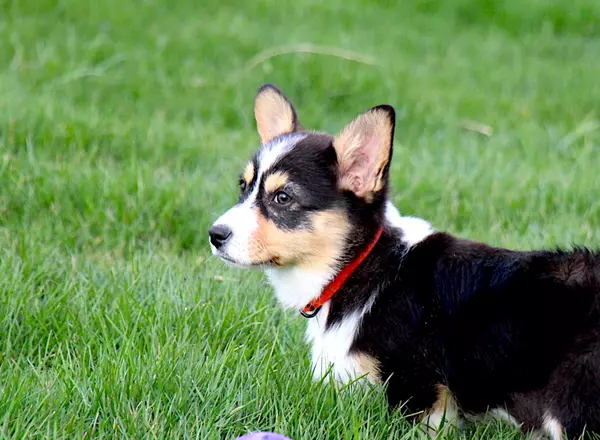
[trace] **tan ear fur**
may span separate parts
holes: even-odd
[[[384,185],[384,171],[391,157],[391,151],[393,140],[395,117],[393,108],[389,106],[378,106],[359,116],[347,126],[334,138],[334,146],[338,159],[338,184],[341,189],[349,190],[359,197],[371,201],[373,194],[383,189]]]
[[[257,128],[262,145],[281,135],[296,131],[299,125],[295,111],[292,104],[279,89],[272,85],[267,84],[262,86],[258,92],[255,101],[254,111],[257,124]]]

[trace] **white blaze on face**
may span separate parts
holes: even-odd
[[[213,226],[226,226],[231,232],[231,236],[223,246],[218,250],[211,244],[212,253],[230,263],[245,266],[254,264],[250,256],[250,246],[258,227],[257,210],[255,206],[259,188],[265,171],[272,167],[284,154],[288,152],[301,140],[307,135],[303,134],[293,134],[281,137],[263,146],[258,158],[258,168],[256,182],[252,191],[244,201],[236,205],[217,219]]]
[[[256,191],[252,191],[254,192],[242,203],[235,206],[222,215],[215,223],[215,225],[223,225],[229,228],[232,232],[231,237],[223,247],[218,250],[211,244],[213,254],[224,258],[226,262],[242,265],[252,265],[249,254],[249,243],[252,236],[258,225],[256,214],[256,210],[252,209],[252,204],[256,196]]]
[[[258,174],[259,182],[265,171],[266,171],[274,165],[284,154],[288,152],[300,141],[306,137],[306,134],[302,133],[295,133],[278,138],[263,146],[258,157],[258,168],[259,166]]]

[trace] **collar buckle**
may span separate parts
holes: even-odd
[[[299,309],[300,314],[304,317],[307,318],[312,318],[316,316],[320,310],[322,306],[315,307],[311,305],[308,305],[303,308]]]

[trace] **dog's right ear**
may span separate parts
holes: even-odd
[[[276,87],[270,84],[264,84],[258,91],[255,101],[254,111],[257,124],[257,129],[263,145],[271,140],[283,134],[294,132],[300,130],[300,125],[294,107],[288,98]]]
[[[384,189],[387,185],[389,165],[391,159],[395,124],[395,113],[394,108],[388,105],[379,105],[360,115],[342,130],[340,134],[334,138],[334,146],[338,161],[338,185],[343,190],[348,190],[370,203],[376,193]]]

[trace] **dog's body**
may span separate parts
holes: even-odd
[[[424,220],[401,216],[387,200],[389,162],[391,157],[394,122],[394,110],[386,106],[376,107],[356,119],[337,137],[302,131],[291,103],[272,85],[260,89],[254,110],[263,145],[242,174],[240,202],[213,224],[210,234],[213,252],[233,265],[264,267],[281,303],[299,309],[319,298],[354,260],[358,265],[308,321],[308,337],[312,344],[312,358],[317,378],[330,371],[335,380],[344,383],[364,375],[376,384],[386,382],[389,404],[404,404],[409,413],[416,413],[435,430],[445,420],[453,425],[460,418],[489,414],[522,426],[525,431],[538,430],[560,439],[564,430],[571,436],[600,430],[600,254],[584,250],[569,252],[516,252],[460,239],[436,231]]]

